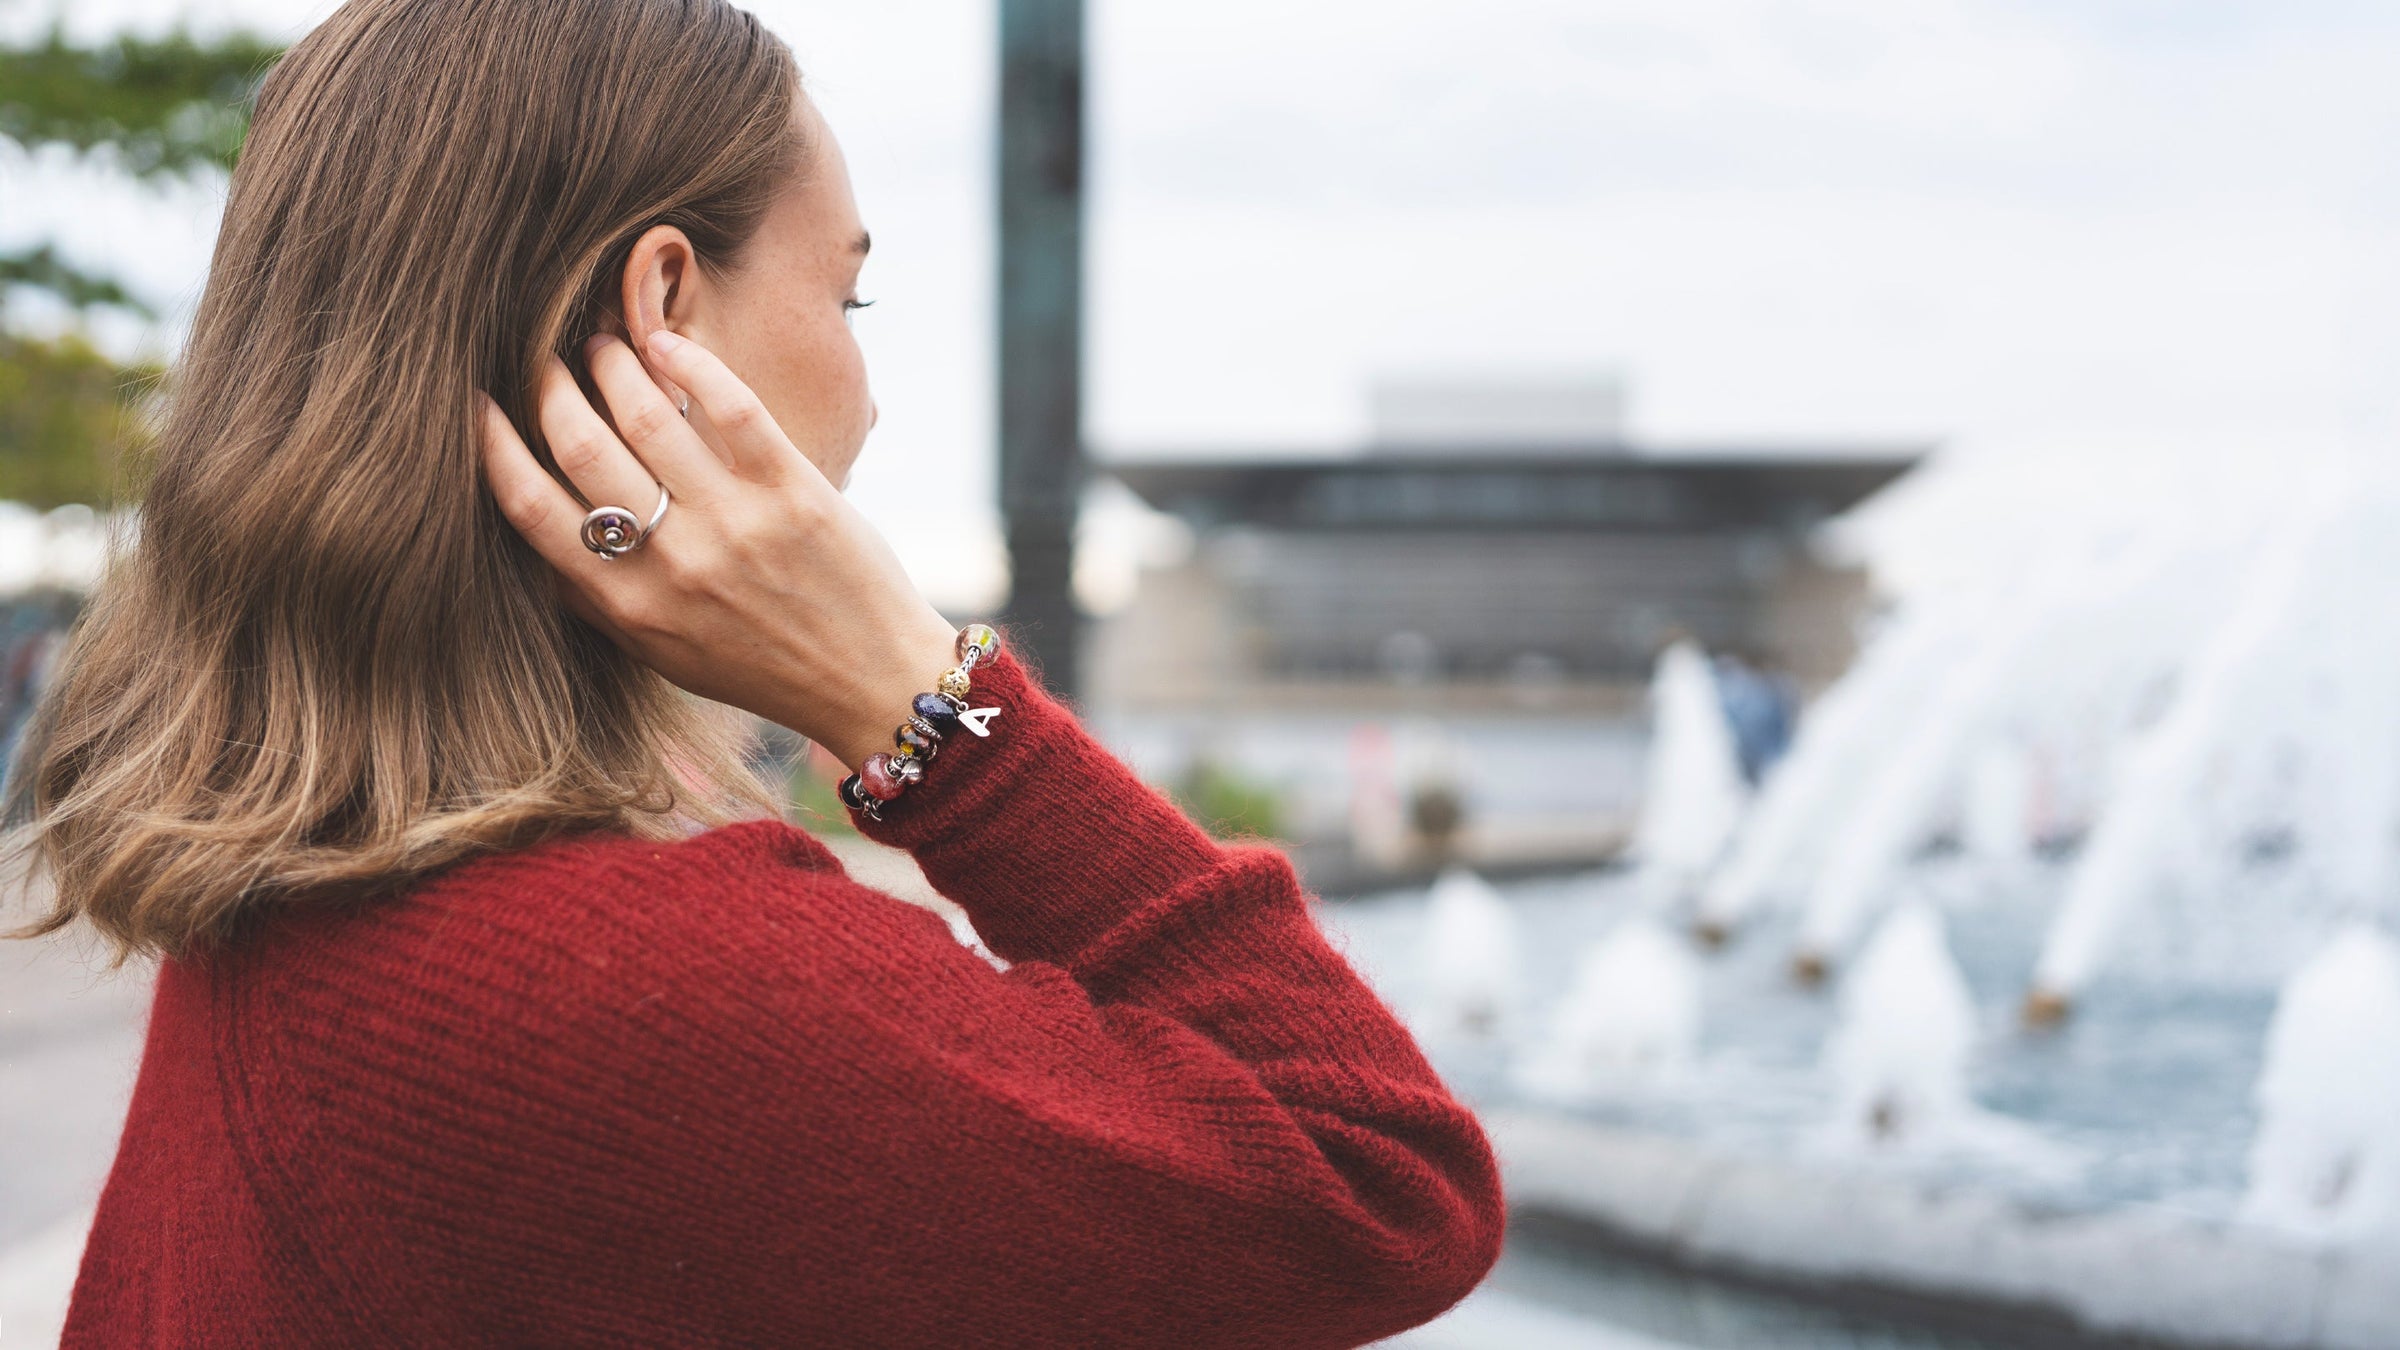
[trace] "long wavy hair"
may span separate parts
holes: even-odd
[[[133,536],[119,551],[67,647],[21,752],[11,804],[52,896],[22,937],[90,921],[117,955],[179,956],[222,940],[276,905],[386,894],[464,857],[594,828],[661,837],[773,809],[773,794],[743,766],[737,720],[681,693],[562,609],[549,571],[500,516],[480,477],[474,395],[490,390],[547,462],[531,400],[535,374],[552,352],[580,371],[580,341],[614,315],[625,257],[647,227],[679,225],[711,272],[730,276],[768,206],[805,164],[798,69],[784,43],[725,0],[351,0],[295,46],[263,80],[195,322],[174,373]]]

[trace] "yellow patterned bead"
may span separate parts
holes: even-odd
[[[995,655],[999,645],[999,639],[995,630],[986,624],[969,624],[960,631],[957,642],[957,652],[962,661],[968,660],[971,652],[978,663]]]
[[[943,673],[937,685],[938,691],[951,697],[964,700],[968,695],[970,687],[970,679],[967,671],[963,666],[953,668]]]

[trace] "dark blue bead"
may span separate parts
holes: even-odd
[[[927,692],[916,696],[911,705],[915,713],[933,724],[939,730],[945,731],[958,720],[958,710],[954,704],[937,693]]]

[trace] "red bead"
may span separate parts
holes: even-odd
[[[859,775],[862,791],[880,801],[889,801],[900,795],[906,785],[891,769],[889,754],[878,753],[869,757],[860,768]]]

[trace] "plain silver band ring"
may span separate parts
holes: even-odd
[[[582,542],[605,561],[613,560],[642,546],[667,515],[671,499],[666,486],[661,482],[659,501],[647,524],[640,524],[629,510],[615,506],[601,506],[590,511],[584,519],[580,533]]]

